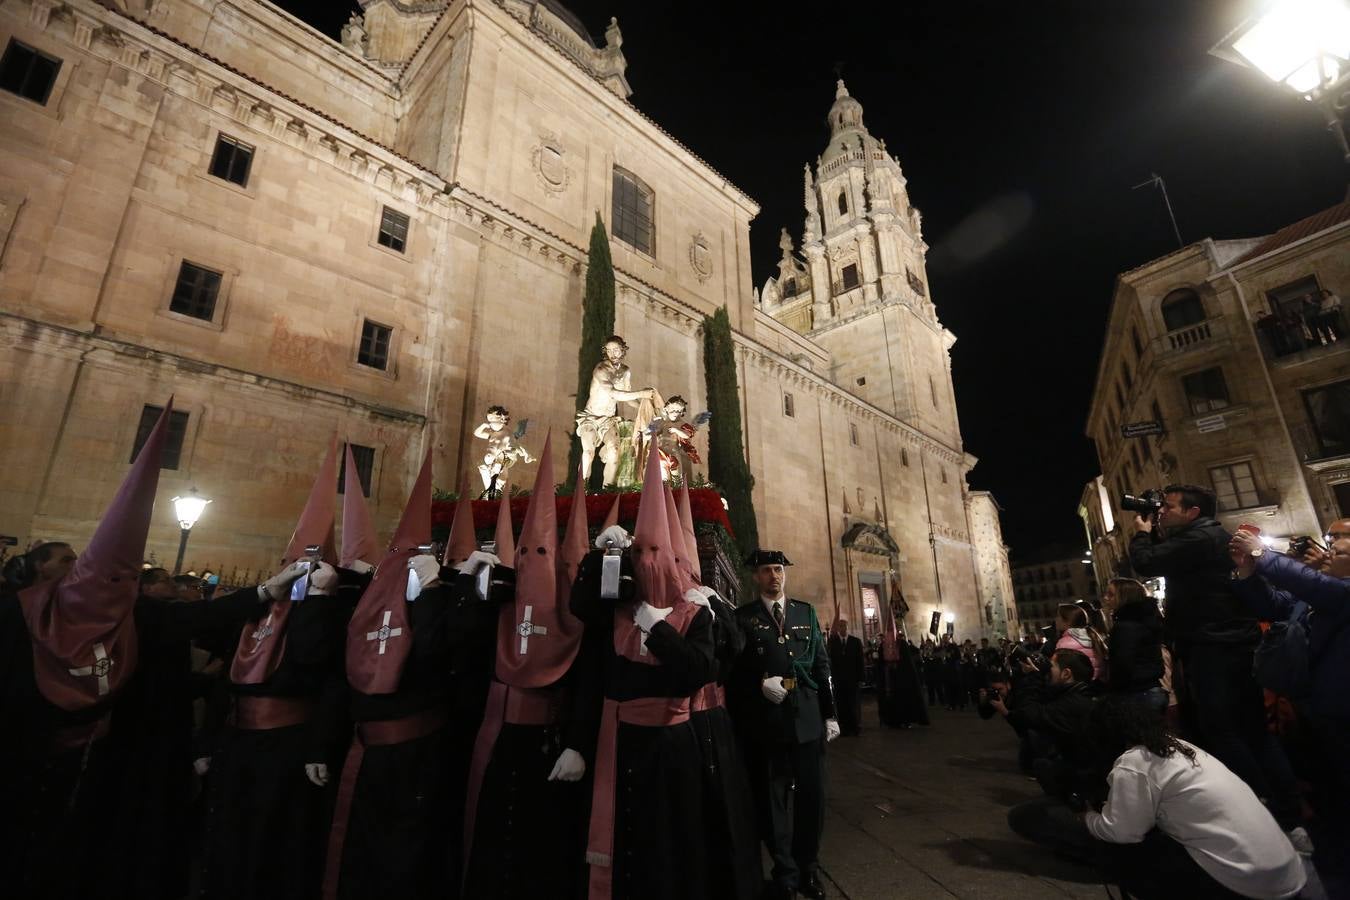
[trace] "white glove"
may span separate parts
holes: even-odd
[[[501,565],[501,559],[494,554],[482,551],[474,551],[468,558],[455,567],[460,574],[473,575],[481,565],[486,564],[494,566]]]
[[[780,704],[786,698],[788,691],[783,685],[783,678],[780,676],[771,676],[764,679],[761,685],[762,692],[769,701],[775,704]]]
[[[830,718],[825,721],[825,738],[827,743],[839,737],[840,733],[840,727],[836,719]]]
[[[720,596],[715,590],[710,587],[702,585],[698,585],[693,589],[697,591],[710,601],[717,596],[720,600]]]
[[[428,554],[421,554],[409,558],[408,567],[411,572],[415,573],[421,586],[424,590],[438,584],[440,579],[440,564],[436,557]]]
[[[628,532],[620,526],[615,525],[604,529],[595,539],[595,548],[602,550],[610,549],[611,544],[618,549],[626,549],[631,545],[632,541]]]
[[[308,571],[310,561],[306,560],[293,563],[257,587],[260,598],[270,599],[276,601],[284,600],[288,597],[291,584]]]
[[[563,750],[558,758],[552,771],[547,780],[552,781],[574,782],[578,781],[584,776],[586,769],[584,758],[577,752],[569,748]]]
[[[351,562],[349,569],[359,574],[366,574],[373,571],[375,567],[367,562],[358,559]]]
[[[329,773],[328,766],[323,763],[307,763],[304,767],[306,776],[309,781],[316,786],[323,787],[327,785],[329,780]]]
[[[685,592],[684,598],[687,602],[710,609],[710,600],[702,591],[696,588],[691,588]]]
[[[655,608],[645,601],[641,601],[634,614],[635,621],[640,629],[646,633],[650,633],[654,625],[664,620],[672,612],[673,608]]]
[[[310,573],[309,582],[309,595],[330,596],[334,594],[338,585],[338,575],[336,570],[327,563],[320,561],[315,564]]]
[[[199,776],[205,776],[209,771],[212,757],[206,756],[194,760],[193,765],[194,772]]]

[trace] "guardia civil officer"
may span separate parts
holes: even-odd
[[[771,898],[791,898],[798,893],[809,898],[825,897],[818,875],[818,850],[824,817],[823,744],[839,736],[827,650],[813,605],[785,597],[785,567],[791,564],[780,550],[755,550],[745,562],[752,570],[760,598],[736,610],[736,618],[746,637],[745,648],[737,660],[728,683],[728,702],[740,736],[757,808],[761,836],[773,860]]]

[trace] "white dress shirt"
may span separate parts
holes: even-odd
[[[1194,763],[1177,751],[1167,757],[1158,757],[1139,745],[1119,756],[1108,776],[1109,794],[1103,812],[1088,811],[1084,821],[1097,839],[1114,843],[1138,843],[1154,826],[1181,844],[1200,867],[1225,888],[1251,898],[1289,898],[1301,891],[1306,880],[1302,861],[1279,825],[1249,787],[1213,756],[1182,741],[1195,752]]]
[[[778,606],[783,616],[783,621],[785,621],[786,607],[786,597],[779,597],[776,601],[762,596],[761,600],[772,620],[774,617],[774,606]]]

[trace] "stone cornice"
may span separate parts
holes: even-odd
[[[26,347],[37,343],[80,359],[101,352],[123,359],[130,358],[161,365],[198,376],[204,376],[238,387],[255,387],[282,391],[306,402],[323,402],[342,409],[362,411],[372,415],[421,427],[428,421],[423,414],[363,401],[349,395],[243,370],[216,363],[208,363],[179,354],[107,336],[40,321],[6,311],[0,311],[0,339],[11,329],[22,329],[22,342]]]

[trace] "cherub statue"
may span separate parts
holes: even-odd
[[[618,402],[654,401],[656,394],[652,388],[633,390],[631,386],[631,371],[624,361],[629,347],[619,335],[611,335],[604,344],[604,357],[595,368],[585,406],[576,415],[576,432],[582,447],[581,465],[583,477],[588,477],[597,454],[604,466],[604,485],[612,485],[616,482],[620,454]]]
[[[367,55],[367,45],[369,39],[362,14],[353,11],[348,21],[341,29],[341,44],[348,49],[364,56]]]
[[[668,481],[675,472],[679,472],[682,479],[688,479],[692,474],[692,463],[700,463],[701,459],[693,442],[697,429],[711,420],[711,413],[705,411],[697,415],[692,423],[686,420],[688,402],[681,395],[672,395],[660,408],[659,413],[646,428],[648,449],[653,437],[659,453],[663,477]]]
[[[523,446],[516,444],[527,432],[529,419],[522,420],[513,432],[506,431],[511,419],[509,410],[499,405],[493,405],[487,409],[486,421],[478,425],[473,432],[474,437],[488,441],[488,448],[479,467],[485,494],[490,495],[498,489],[498,484],[517,462],[532,463],[536,461]]]

